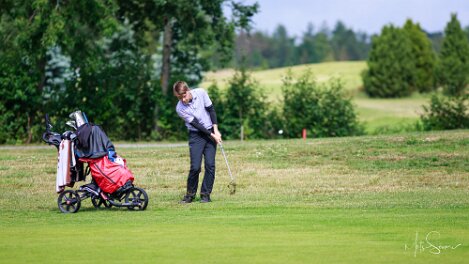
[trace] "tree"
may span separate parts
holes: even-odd
[[[270,65],[274,67],[288,66],[293,65],[295,61],[295,51],[294,39],[289,36],[286,28],[282,25],[278,25],[274,32],[272,36],[274,57],[272,58],[274,62]]]
[[[341,61],[348,60],[355,60],[358,56],[357,52],[355,48],[356,46],[356,42],[355,35],[353,31],[347,29],[344,24],[340,21],[338,21],[332,33],[332,40],[331,40],[334,51],[335,60]]]
[[[315,45],[315,41],[314,26],[310,23],[309,23],[306,30],[303,35],[301,44],[299,45],[297,49],[298,55],[298,62],[301,64],[305,64],[315,62],[317,62],[317,57],[316,51],[314,45]]]
[[[112,137],[129,140],[146,140],[151,138],[153,128],[152,123],[147,121],[153,119],[153,111],[157,100],[155,90],[159,89],[158,82],[151,79],[152,70],[149,66],[150,62],[149,56],[144,56],[134,37],[135,33],[128,21],[124,21],[118,28],[111,38],[105,38],[102,42],[102,49],[104,56],[102,60],[106,62],[99,71],[104,81],[99,88],[109,94],[102,96],[108,99],[106,107],[101,111],[95,114],[97,120],[106,127],[112,128],[108,132]]]
[[[333,52],[334,54],[334,52],[332,47],[330,43],[329,36],[330,35],[328,27],[326,23],[324,23],[321,27],[319,31],[315,34],[314,41],[314,46],[317,62],[330,61],[334,60]]]
[[[240,67],[243,62],[248,66],[251,67],[269,68],[272,62],[270,60],[273,56],[274,52],[272,42],[270,36],[266,33],[261,32],[257,31],[252,33],[242,31],[237,34],[235,44],[235,56],[232,65],[235,69],[236,68]]]
[[[409,95],[414,91],[412,86],[415,77],[415,63],[412,54],[412,43],[402,29],[397,28],[392,25],[382,27],[381,35],[372,37],[372,46],[367,63],[369,68],[362,75],[365,91],[370,97],[401,97]]]
[[[261,92],[260,93],[259,84],[251,76],[244,67],[241,67],[229,81],[229,85],[227,90],[223,108],[223,128],[228,137],[244,139],[244,138],[249,137],[259,138],[262,133],[262,127],[266,118],[265,114],[267,110],[267,106],[265,102],[265,98]]]
[[[298,62],[302,64],[311,63],[322,62],[326,60],[331,59],[333,55],[333,51],[328,35],[326,26],[323,26],[318,32],[314,33],[314,28],[312,24],[308,24],[307,30],[302,37],[301,42],[297,48],[298,58]]]
[[[334,52],[334,56],[335,60],[339,61],[350,60],[357,60],[366,58],[366,54],[368,50],[367,37],[366,33],[355,33],[352,29],[348,29],[341,21],[338,21],[332,33],[331,45],[332,45]]]
[[[1,102],[5,107],[0,110],[2,134],[8,134],[9,138],[28,143],[35,139],[40,133],[40,125],[44,112],[63,109],[51,95],[57,92],[68,94],[64,89],[74,89],[73,85],[59,85],[51,79],[66,74],[54,66],[52,57],[58,58],[64,62],[71,57],[66,68],[73,70],[80,68],[86,71],[87,67],[82,67],[90,56],[98,54],[96,41],[104,35],[112,33],[115,24],[114,13],[115,7],[113,2],[101,0],[88,0],[84,1],[2,1],[2,5],[0,25],[0,86]],[[73,78],[69,76],[63,80],[69,81]],[[66,102],[67,98],[59,98]]]
[[[178,131],[173,123],[174,113],[161,107],[172,107],[166,103],[173,101],[168,91],[169,84],[176,79],[183,79],[191,86],[200,82],[202,78],[202,72],[209,69],[209,63],[212,56],[219,56],[221,61],[225,63],[231,59],[234,42],[235,30],[239,28],[249,29],[252,16],[257,12],[258,4],[244,5],[233,0],[198,0],[194,1],[138,0],[117,0],[119,4],[118,15],[128,18],[135,27],[135,31],[141,33],[138,37],[143,45],[147,44],[144,40],[144,33],[148,32],[162,43],[162,48],[160,80],[161,94],[164,98],[154,108],[154,132],[161,134],[167,133],[161,129]],[[223,5],[229,4],[232,12],[232,20],[228,19],[224,14]]]
[[[258,11],[258,4],[246,5],[230,0],[167,1],[163,0],[154,1],[150,0],[119,0],[119,14],[129,18],[138,32],[155,31],[155,36],[163,41],[161,82],[162,94],[167,95],[168,85],[171,79],[171,75],[182,73],[171,69],[170,64],[178,65],[179,71],[198,63],[198,71],[192,72],[197,78],[188,82],[197,83],[201,78],[201,72],[208,69],[208,61],[214,53],[220,55],[225,62],[231,59],[234,41],[235,28],[249,28],[252,16]],[[223,9],[224,4],[229,4],[232,14],[232,21],[225,17]],[[211,50],[214,52],[205,52]]]
[[[436,66],[435,54],[432,49],[431,43],[427,36],[421,29],[419,24],[414,24],[409,18],[404,25],[403,29],[406,33],[412,44],[412,53],[413,59],[415,63],[415,74],[412,85],[414,88],[420,92],[428,92],[434,90],[435,86],[435,64]]]
[[[446,26],[444,38],[440,55],[440,62],[438,68],[439,83],[444,87],[445,94],[453,96],[457,96],[463,94],[469,81],[469,44],[468,39],[461,27],[460,23],[457,18],[456,14],[452,14],[451,19]]]

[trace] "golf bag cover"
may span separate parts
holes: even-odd
[[[132,182],[134,181],[134,177],[131,171],[127,167],[125,159],[123,159],[124,163],[123,165],[109,160],[108,156],[103,156],[103,157],[94,159],[84,158],[80,158],[80,161],[87,162],[90,168],[91,174],[93,178],[98,185],[101,189],[103,191],[111,194],[130,180]]]
[[[100,158],[109,153],[107,152],[111,150],[113,151],[115,150],[114,146],[100,126],[89,124],[87,123],[78,128],[77,133],[78,143],[76,147],[76,153],[78,157],[83,158]]]

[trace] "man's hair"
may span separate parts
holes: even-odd
[[[178,81],[174,83],[173,88],[173,92],[176,96],[177,95],[181,94],[189,90],[189,88],[186,82],[182,81]]]

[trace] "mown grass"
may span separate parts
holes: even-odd
[[[282,97],[282,78],[286,75],[288,70],[291,70],[294,76],[298,77],[309,69],[312,72],[318,82],[322,83],[326,82],[332,78],[340,78],[344,85],[345,90],[352,96],[353,102],[357,108],[358,118],[365,126],[365,131],[369,134],[390,134],[398,132],[416,131],[415,125],[423,111],[422,105],[429,103],[429,96],[425,95],[415,94],[408,98],[379,99],[369,98],[363,91],[363,83],[361,77],[361,72],[367,68],[366,62],[362,61],[345,61],[343,62],[331,62],[302,65],[275,69],[252,71],[252,77],[258,81],[260,87],[267,93],[267,98],[275,103],[279,101]],[[207,73],[204,80],[200,86],[206,88],[215,82],[222,89],[226,89],[228,81],[235,72],[231,69]]]
[[[187,147],[163,147],[142,145],[138,148],[121,148],[117,145],[118,153],[125,157],[136,178],[136,184],[146,189],[150,196],[150,205],[145,212],[131,212],[121,209],[95,210],[89,200],[85,200],[78,214],[66,215],[59,212],[56,203],[57,196],[54,192],[56,157],[55,149],[2,149],[0,154],[0,258],[2,263],[40,262],[45,263],[69,262],[182,263],[397,263],[463,263],[469,256],[469,131],[463,130],[447,132],[413,133],[390,136],[376,136],[298,140],[226,142],[225,146],[232,169],[237,178],[237,194],[230,195],[227,187],[229,180],[221,153],[217,155],[217,178],[211,204],[178,205],[178,200],[183,196],[189,160]],[[440,236],[433,235],[430,240],[437,245],[450,245],[457,248],[443,250],[433,255],[430,248],[415,250],[414,246],[417,232],[419,244],[432,231],[439,232]]]

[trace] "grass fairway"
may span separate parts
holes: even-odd
[[[415,123],[420,119],[420,115],[424,113],[422,105],[429,105],[429,100],[428,95],[423,95],[415,94],[410,97],[404,98],[387,99],[369,98],[362,95],[357,95],[353,100],[357,107],[356,108],[359,120],[365,124],[366,132],[370,134],[378,134],[390,132],[398,132],[406,129],[415,130]]]
[[[60,262],[99,263],[103,262],[136,263],[464,263],[469,257],[469,130],[460,131],[404,134],[396,136],[373,136],[346,138],[237,142],[225,142],[225,148],[238,182],[237,194],[230,196],[227,187],[229,180],[221,152],[217,156],[217,178],[211,204],[178,205],[178,200],[183,196],[188,165],[188,148],[151,146],[117,147],[117,151],[127,159],[129,166],[136,176],[136,184],[146,189],[150,196],[149,208],[143,212],[131,212],[124,209],[94,209],[89,200],[83,201],[80,211],[76,214],[66,215],[59,212],[54,194],[56,157],[55,149],[0,149],[0,259],[2,263],[56,263]],[[454,247],[443,249],[431,247],[429,243],[437,247]]]

